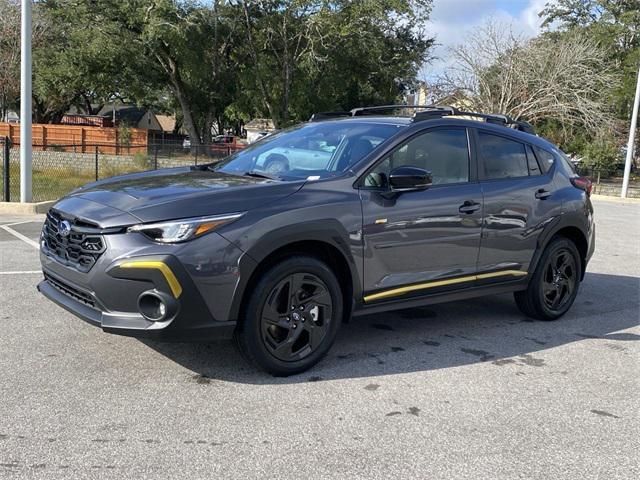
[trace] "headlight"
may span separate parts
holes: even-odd
[[[166,243],[175,243],[187,241],[205,234],[212,231],[221,226],[236,220],[245,214],[243,213],[228,214],[213,216],[189,218],[178,220],[159,223],[135,225],[127,228],[127,232],[138,232],[143,234],[155,242]]]

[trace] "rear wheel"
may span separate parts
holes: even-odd
[[[554,320],[565,314],[574,302],[578,292],[581,276],[581,263],[579,253],[574,243],[565,237],[556,237],[549,244],[543,254],[531,279],[527,290],[514,293],[515,300],[521,311],[527,316],[541,320]]]
[[[267,271],[259,280],[248,303],[241,326],[236,333],[237,344],[244,356],[262,369],[275,375],[284,376],[302,372],[315,364],[327,353],[334,341],[342,318],[343,298],[337,278],[326,264],[312,257],[296,256],[284,260]]]

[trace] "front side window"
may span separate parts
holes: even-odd
[[[414,166],[431,172],[434,185],[442,185],[469,182],[469,152],[467,134],[464,128],[456,129],[440,129],[432,130],[414,137],[402,145],[376,166],[365,178],[364,188],[387,188],[389,173],[394,169],[401,166]]]
[[[334,176],[347,170],[387,139],[400,131],[403,125],[372,123],[364,121],[358,122],[354,121],[307,123],[279,132],[251,145],[210,168],[216,171],[239,175],[250,173],[261,173],[284,180],[304,179],[309,177],[324,178]]]
[[[519,177],[524,177],[529,175],[529,169],[524,144],[499,136],[490,134],[483,132],[479,132],[480,150],[482,158],[483,179],[499,179]]]

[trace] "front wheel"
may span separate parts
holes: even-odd
[[[288,162],[285,156],[278,155],[274,154],[269,156],[266,162],[265,167],[265,172],[272,174],[278,174],[285,173],[289,168]]]
[[[527,290],[514,293],[516,303],[520,310],[527,316],[541,320],[554,320],[565,314],[572,305],[577,295],[582,272],[582,266],[578,250],[572,241],[563,237],[556,237],[547,246],[529,283]]]
[[[314,365],[327,353],[334,341],[342,319],[343,297],[337,278],[327,265],[313,257],[295,256],[282,261],[263,274],[252,293],[236,336],[236,342],[242,354],[261,369],[278,376],[286,376],[302,372]]]

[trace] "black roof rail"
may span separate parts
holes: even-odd
[[[441,118],[447,116],[452,116],[459,115],[459,111],[456,107],[450,106],[436,106],[438,105],[430,107],[424,107],[428,109],[417,112],[415,112],[412,119],[414,122],[434,119],[437,118]]]
[[[533,126],[527,122],[516,120],[506,115],[500,114],[485,114],[474,112],[460,112],[459,115],[476,116],[474,117],[484,118],[486,122],[510,127],[515,129],[521,131],[535,135],[535,130]]]
[[[312,115],[309,121],[314,122],[331,119],[343,117],[347,117],[351,116],[351,112],[347,111],[330,111],[326,112],[319,112],[312,114]]]
[[[535,131],[532,125],[527,122],[516,120],[506,115],[500,114],[487,114],[478,112],[464,111],[452,106],[442,105],[414,105],[397,104],[393,105],[386,105],[355,108],[349,111],[318,112],[312,115],[310,121],[319,121],[343,117],[352,117],[375,114],[377,112],[385,110],[410,109],[419,110],[413,114],[413,122],[442,118],[448,116],[466,116],[480,118],[485,120],[485,122],[512,128],[535,135]]]
[[[440,107],[439,109],[435,109],[419,112],[414,115],[414,121],[418,121],[427,120],[435,118],[441,118],[445,116],[469,116],[483,119],[488,123],[510,127],[528,133],[535,135],[535,130],[533,126],[527,122],[516,120],[506,115],[500,114],[486,114],[478,112],[474,112],[459,110],[454,107]],[[451,109],[450,113],[447,109]]]
[[[512,125],[516,129],[520,131],[534,135],[537,135],[535,131],[535,128],[530,123],[523,121],[518,121],[514,120]]]

